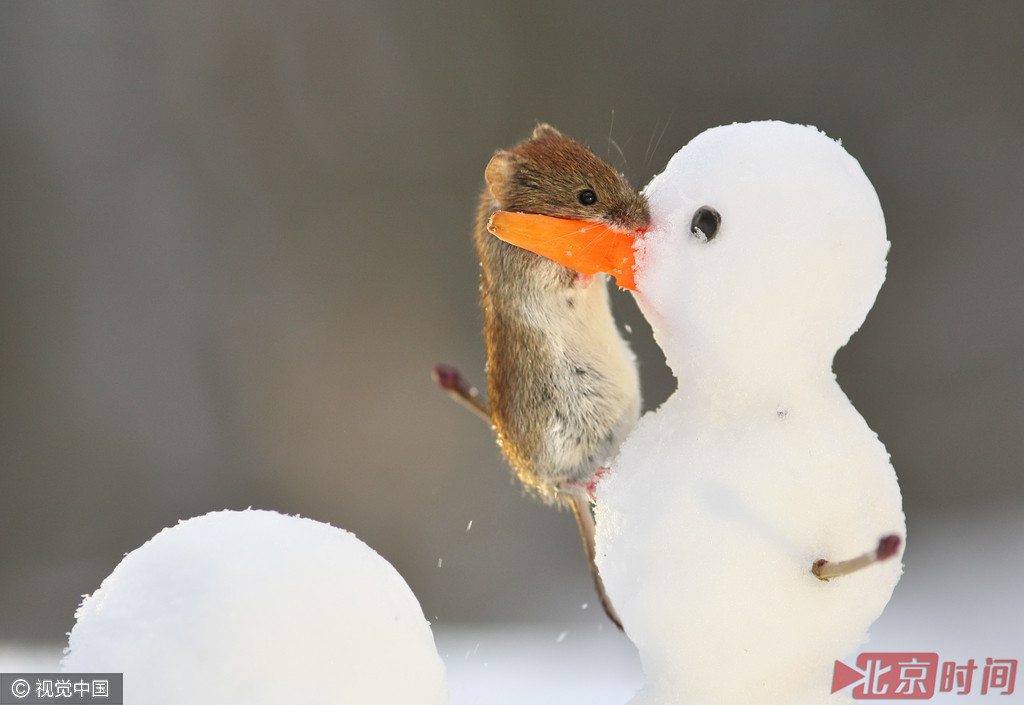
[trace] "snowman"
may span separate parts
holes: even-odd
[[[867,628],[881,613],[899,579],[905,525],[898,484],[886,450],[841,390],[831,369],[834,355],[862,323],[884,279],[888,246],[882,212],[875,191],[857,162],[837,143],[814,128],[778,122],[727,125],[704,132],[678,153],[646,189],[652,216],[651,230],[629,236],[534,216],[498,213],[491,224],[495,235],[581,271],[606,271],[633,290],[679,385],[662,407],[641,419],[596,490],[597,560],[606,588],[640,654],[648,682],[633,705],[755,703],[759,705],[846,702],[848,694],[830,692],[833,664],[867,640]]]

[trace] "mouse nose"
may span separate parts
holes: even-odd
[[[608,225],[616,227],[626,232],[632,232],[638,230],[646,230],[650,222],[649,208],[645,200],[641,197],[637,197],[609,211]]]

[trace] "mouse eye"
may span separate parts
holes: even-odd
[[[718,234],[721,224],[721,216],[716,210],[708,206],[703,206],[696,211],[691,222],[691,233],[703,242],[707,242],[713,239]]]
[[[596,203],[598,199],[596,193],[590,189],[584,189],[578,193],[578,200],[582,205],[589,206]]]

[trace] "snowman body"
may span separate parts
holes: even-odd
[[[860,167],[841,146],[813,128],[770,122],[722,127],[704,133],[683,149],[648,187],[653,223],[637,255],[637,298],[678,380],[678,389],[660,409],[644,418],[623,446],[597,496],[598,560],[603,580],[642,659],[649,682],[634,703],[825,703],[849,699],[845,694],[829,695],[832,664],[866,640],[866,630],[886,605],[903,569],[899,557],[826,582],[810,573],[815,559],[846,560],[873,548],[883,535],[906,535],[899,488],[885,448],[841,390],[831,370],[832,357],[862,322],[883,280],[888,243],[878,198]],[[693,216],[704,207],[720,213],[721,226],[711,239],[692,231]]]

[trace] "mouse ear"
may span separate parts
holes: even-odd
[[[485,170],[485,179],[491,194],[494,199],[500,203],[506,203],[505,191],[512,178],[514,167],[515,155],[507,151],[500,151],[492,157]]]
[[[561,133],[549,124],[541,123],[536,127],[531,136],[531,139],[545,138],[562,137]]]

